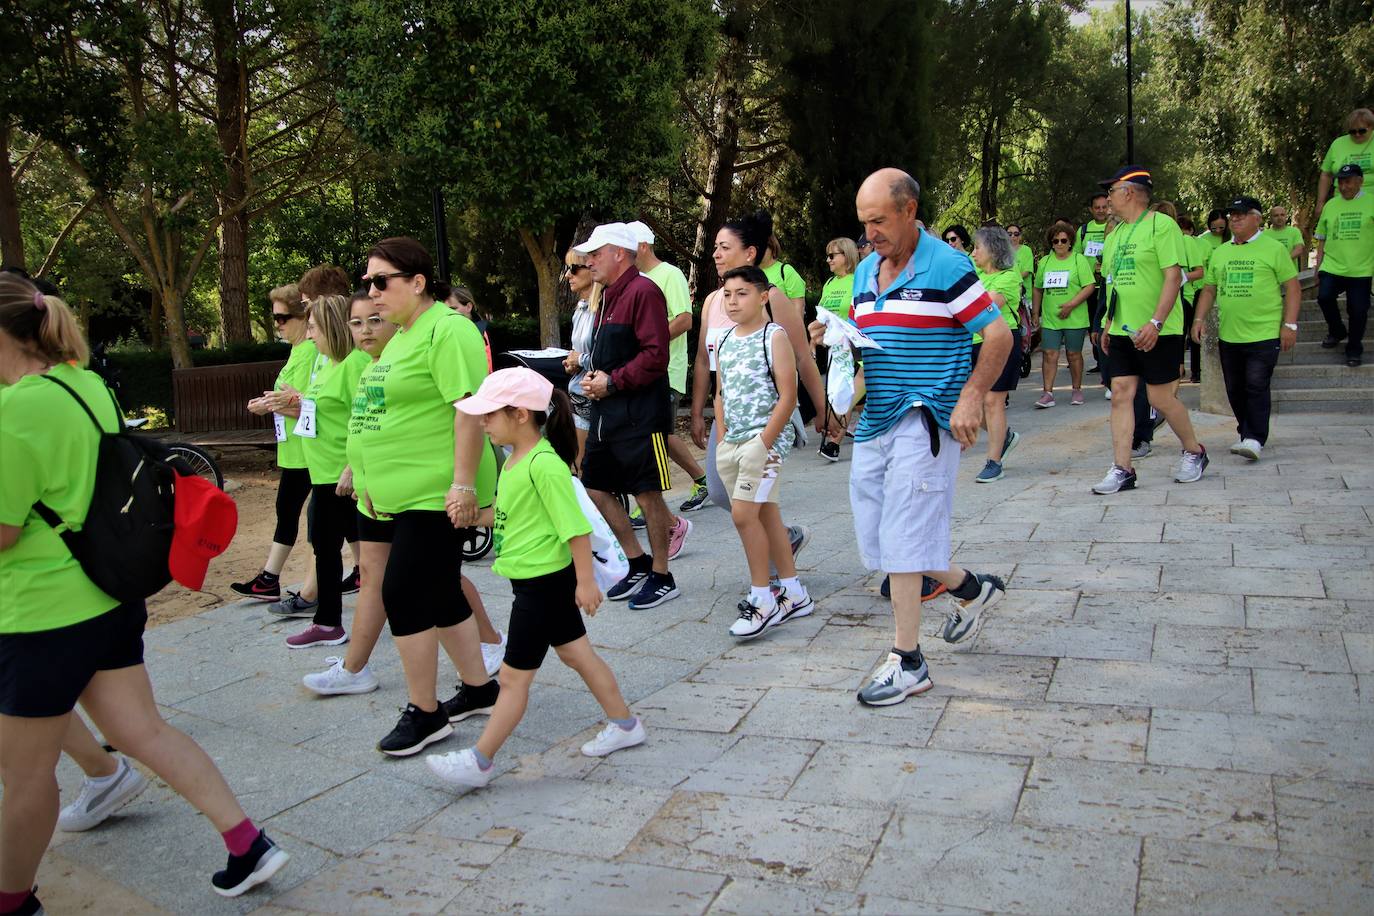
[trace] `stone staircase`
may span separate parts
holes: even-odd
[[[1374,343],[1366,333],[1366,364],[1356,369],[1346,368],[1343,346],[1329,351],[1321,349],[1320,344],[1326,333],[1326,326],[1316,301],[1315,278],[1309,278],[1304,271],[1302,304],[1299,319],[1299,339],[1293,350],[1281,355],[1273,376],[1271,389],[1275,413],[1335,412],[1374,415]]]

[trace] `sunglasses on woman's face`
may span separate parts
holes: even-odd
[[[1352,136],[1363,136],[1369,133],[1369,128],[1365,127],[1351,129],[1348,133]]]
[[[293,316],[288,313],[283,313],[273,312],[272,317],[273,321],[279,326],[284,325],[293,319]]]
[[[953,244],[959,241],[958,237],[953,235],[949,235],[944,237],[944,241],[950,244]]]
[[[1021,237],[1021,231],[1011,231],[1008,233],[1010,237],[1017,238]]]
[[[363,277],[362,280],[364,287],[370,285],[380,292],[385,290],[390,279],[401,277],[411,277],[415,274],[398,271],[397,272],[376,274],[370,277]]]
[[[1070,240],[1066,238],[1059,238],[1053,240],[1052,244],[1057,246],[1058,245],[1065,245],[1069,244]]]
[[[589,269],[588,265],[579,264],[565,265],[565,273],[570,276],[575,275],[580,272]]]
[[[375,314],[365,319],[355,318],[351,318],[348,322],[351,327],[355,329],[361,329],[365,324],[369,327],[374,329],[382,324],[384,319]]]

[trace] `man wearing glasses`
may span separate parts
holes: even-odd
[[[1094,493],[1104,495],[1135,488],[1138,478],[1132,466],[1132,439],[1136,426],[1134,402],[1138,386],[1144,381],[1150,406],[1164,417],[1184,448],[1172,475],[1177,483],[1199,481],[1208,462],[1206,450],[1197,439],[1188,412],[1174,391],[1183,357],[1183,315],[1178,301],[1185,259],[1182,234],[1176,222],[1164,214],[1150,210],[1152,178],[1148,169],[1129,165],[1103,183],[1113,212],[1122,222],[1107,238],[1102,255],[1102,269],[1107,287],[1107,305],[1101,344],[1112,380],[1111,425],[1114,463],[1103,480],[1092,488]]]
[[[1363,338],[1370,308],[1371,278],[1374,274],[1374,198],[1362,193],[1363,171],[1359,164],[1347,163],[1336,170],[1338,194],[1323,205],[1314,234],[1318,280],[1318,302],[1328,326],[1328,336],[1321,342],[1322,349],[1333,349],[1344,339],[1347,367],[1356,368],[1362,364]],[[1348,328],[1341,318],[1337,299],[1343,291],[1345,295],[1349,322]]]
[[[1367,108],[1359,108],[1350,113],[1346,123],[1346,134],[1333,140],[1322,162],[1316,206],[1319,214],[1330,196],[1333,182],[1338,171],[1343,165],[1352,164],[1359,166],[1363,173],[1374,169],[1374,143],[1370,143],[1374,135],[1374,112]]]

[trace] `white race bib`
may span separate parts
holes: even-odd
[[[717,371],[717,352],[721,341],[726,333],[732,330],[732,327],[717,327],[707,328],[706,346],[708,354],[710,371]]]
[[[293,430],[295,435],[305,438],[317,438],[316,411],[316,402],[312,399],[302,398],[300,402],[300,413]]]
[[[1070,271],[1066,270],[1060,271],[1046,271],[1043,277],[1042,289],[1067,289],[1069,280]]]
[[[1104,241],[1094,241],[1090,240],[1085,242],[1084,247],[1084,255],[1095,258],[1100,257],[1104,247]]]
[[[282,414],[274,413],[273,420],[275,439],[277,443],[285,442],[287,438],[287,434],[285,418]]]

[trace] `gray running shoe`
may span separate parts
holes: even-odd
[[[1175,481],[1182,483],[1191,483],[1201,479],[1209,461],[1205,448],[1200,445],[1201,451],[1197,453],[1193,453],[1186,450],[1182,451],[1180,460],[1175,472]]]
[[[912,670],[902,667],[902,657],[890,652],[885,662],[874,674],[869,684],[858,691],[857,698],[860,703],[870,706],[885,706],[898,704],[909,696],[924,693],[934,686],[928,672],[928,667],[923,656],[918,668]]]
[[[1149,456],[1152,451],[1152,444],[1149,442],[1143,442],[1132,448],[1131,456],[1133,460],[1139,460]]]
[[[1099,495],[1106,495],[1135,488],[1137,480],[1136,472],[1132,469],[1126,469],[1113,464],[1102,481],[1092,487],[1092,492]]]
[[[312,618],[318,605],[318,600],[310,601],[302,598],[298,592],[288,591],[286,598],[270,604],[268,610],[272,615],[283,618]]]
[[[947,643],[959,643],[972,634],[983,610],[997,603],[1005,593],[1005,584],[999,577],[987,574],[974,574],[980,588],[978,595],[970,599],[960,599],[950,594],[950,608],[941,635]]]

